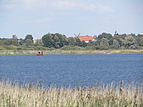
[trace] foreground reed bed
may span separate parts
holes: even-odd
[[[18,85],[11,83],[4,82],[0,82],[0,107],[143,107],[143,85],[127,84],[121,83],[117,85],[118,84],[100,85],[96,85],[92,87],[76,88],[56,88],[52,86],[45,88],[42,87],[41,84],[36,84]]]

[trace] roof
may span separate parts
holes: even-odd
[[[79,36],[77,37],[81,40],[79,41],[94,41],[94,38],[91,36]]]

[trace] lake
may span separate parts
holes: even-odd
[[[33,82],[44,81],[44,84],[47,86],[51,84],[55,84],[57,86],[69,86],[73,87],[84,86],[88,86],[95,85],[96,82],[105,82],[103,83],[117,82],[122,80],[126,82],[131,82],[131,81],[139,83],[143,83],[143,55],[141,54],[114,54],[110,55],[45,55],[41,56],[31,55],[0,55],[0,80],[7,80],[25,83]]]

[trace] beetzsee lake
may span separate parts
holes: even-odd
[[[131,82],[131,81],[139,83],[143,83],[143,55],[141,54],[114,54],[112,55],[45,55],[41,56],[31,55],[0,55],[0,80],[7,80],[25,83],[43,81],[46,86],[51,85],[49,84],[54,84],[59,87],[64,86],[78,87],[79,86],[88,86],[95,85],[96,82],[100,82],[109,83],[113,81],[115,82],[123,80],[123,81],[127,82]]]

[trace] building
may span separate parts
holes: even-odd
[[[33,40],[33,42],[36,46],[36,44],[39,45],[43,45],[42,39],[36,39],[38,40]]]
[[[79,36],[77,37],[81,40],[79,41],[85,41],[87,43],[90,41],[94,41],[96,40],[92,37],[94,36]]]

